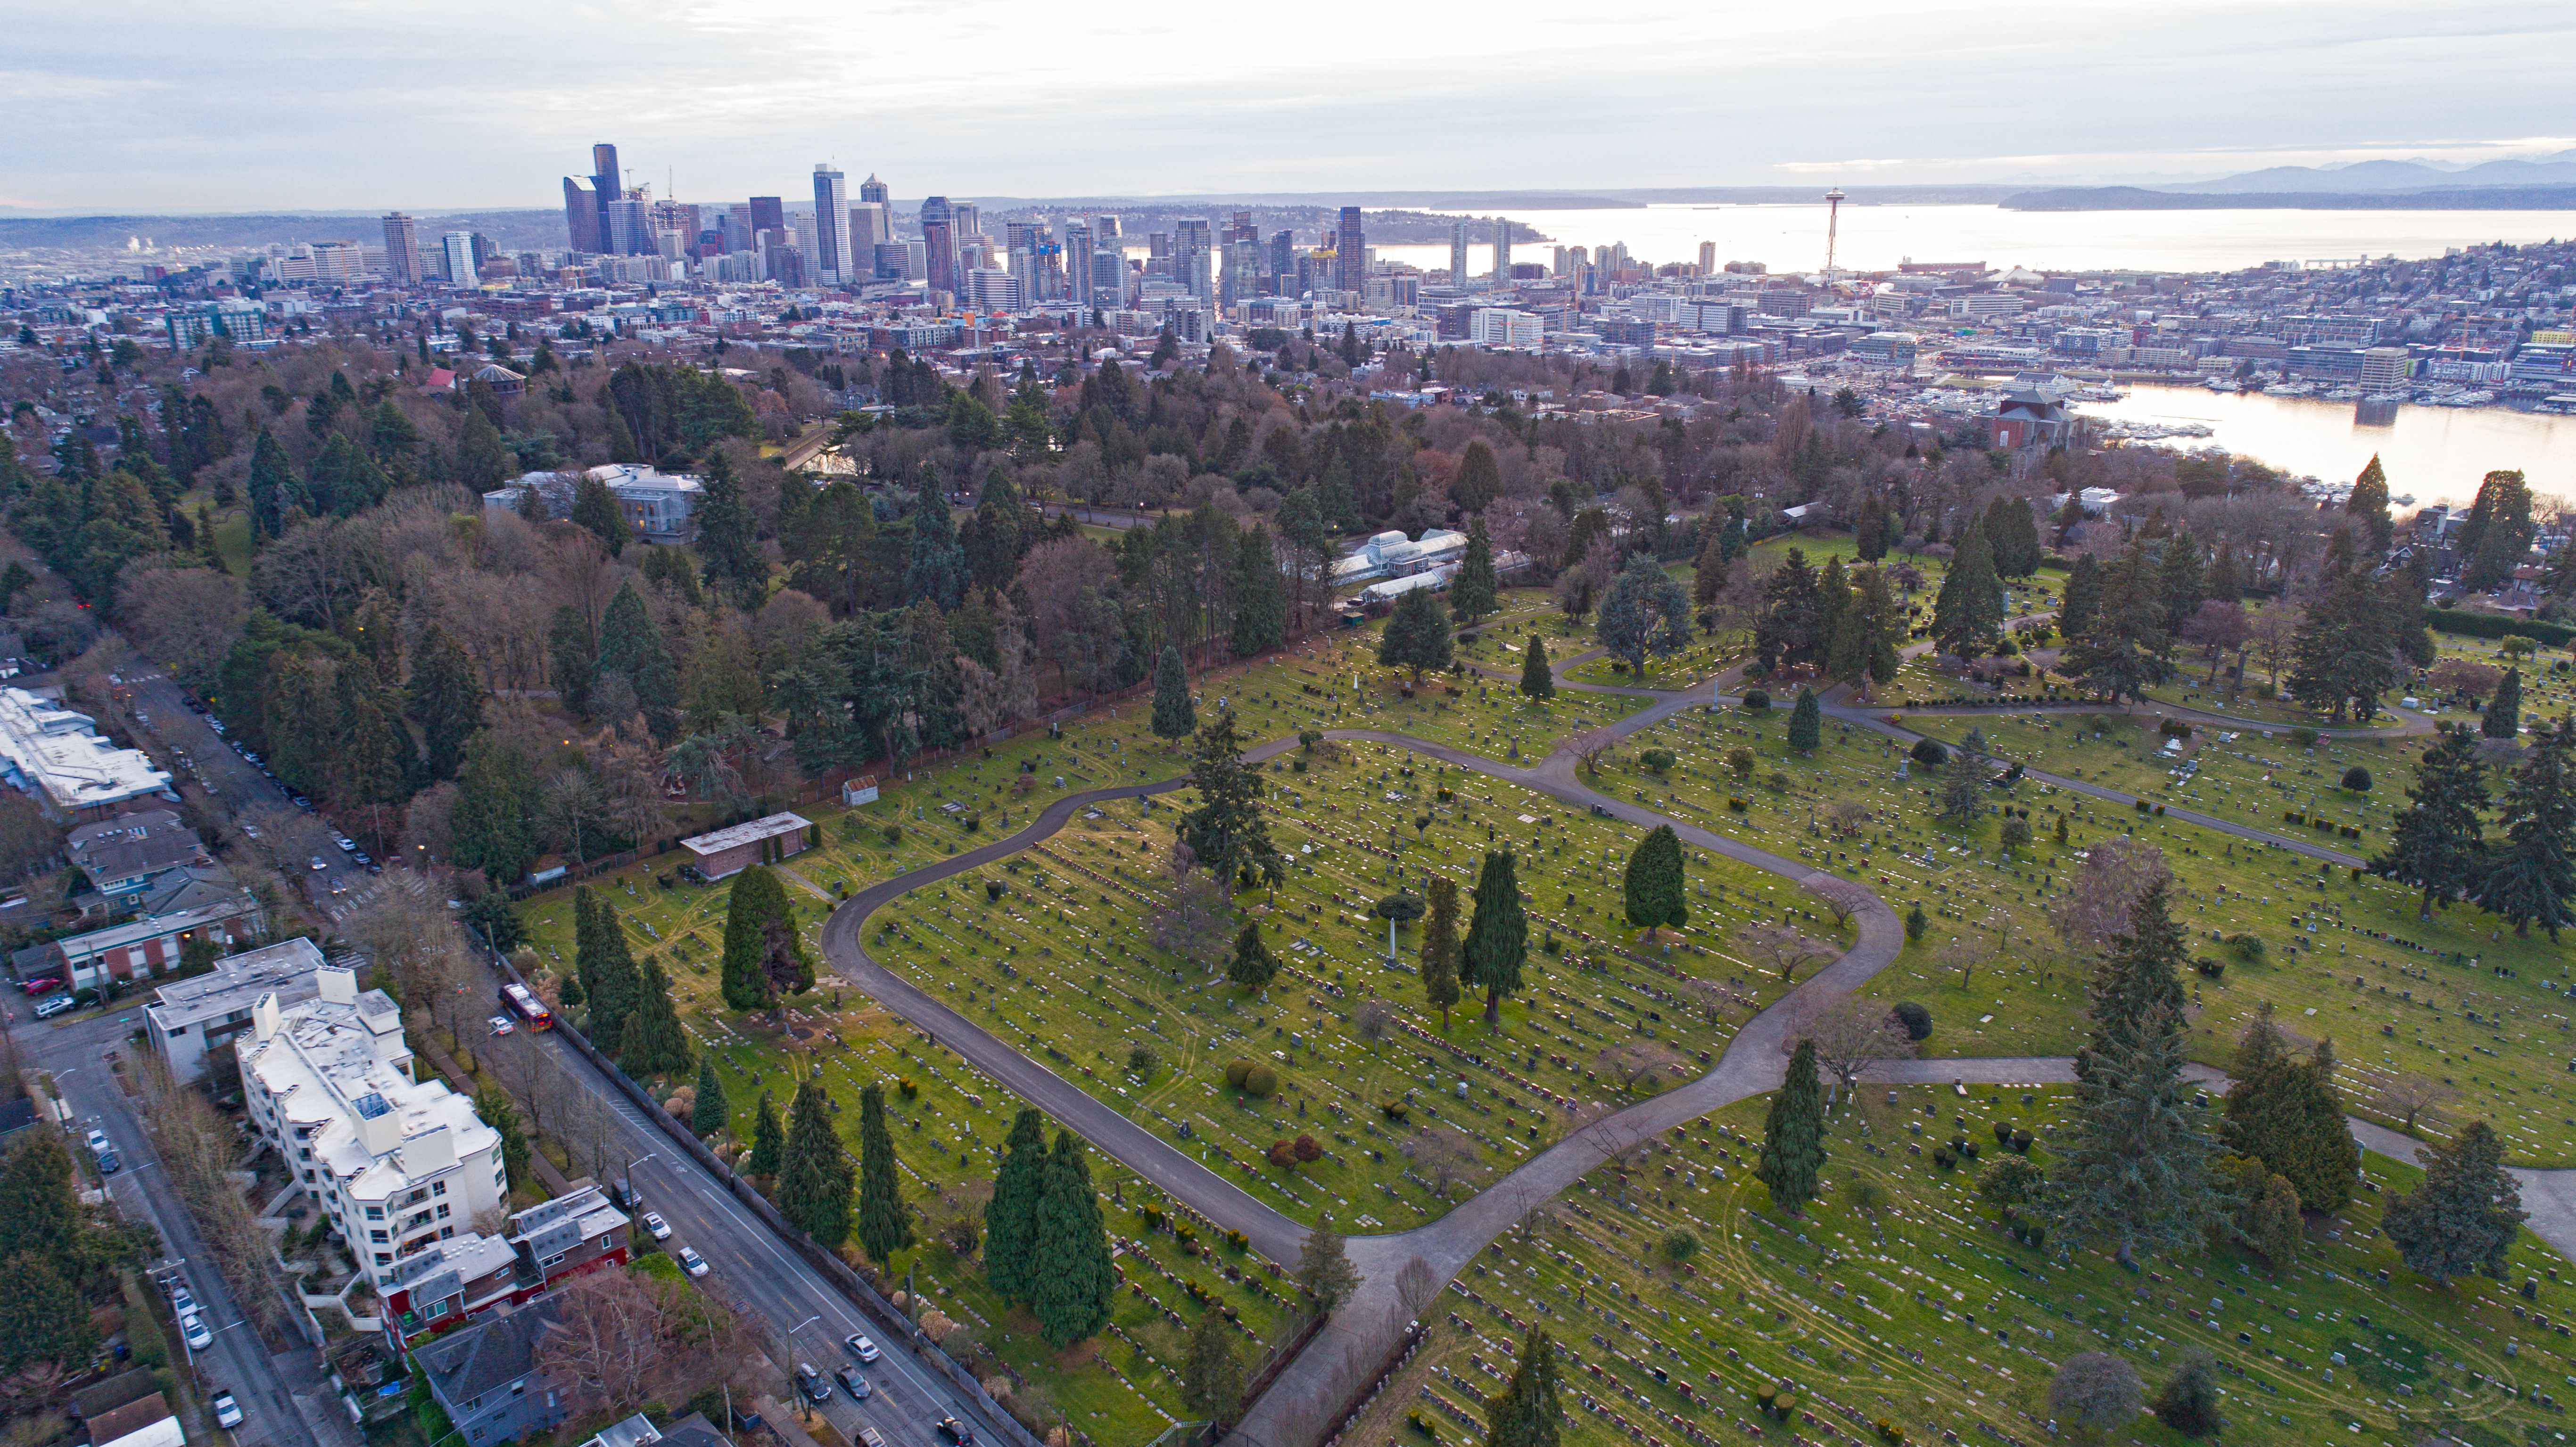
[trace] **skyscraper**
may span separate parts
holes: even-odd
[[[625,193],[616,148],[613,144],[600,143],[593,146],[594,170],[591,180],[597,215],[594,236],[598,244],[595,250],[608,251],[617,249],[610,244],[611,232],[608,218],[613,204],[623,198]]]
[[[765,230],[785,230],[783,198],[776,196],[754,196],[749,199],[751,227],[755,233]]]
[[[406,287],[420,284],[416,221],[401,212],[394,212],[383,217],[387,278],[393,285]],[[579,184],[566,177],[567,188],[577,189]]]
[[[815,205],[817,254],[814,260],[817,279],[827,285],[837,284],[851,276],[851,260],[848,203],[844,173],[824,163],[816,163],[813,175]]]
[[[562,182],[568,234],[568,245],[577,253],[594,254],[600,251],[600,210],[594,193],[578,179],[565,175]]]
[[[946,196],[931,196],[925,199],[919,214],[925,251],[924,278],[929,289],[953,294],[958,287],[955,272],[956,245],[955,216]]]
[[[1184,219],[1177,223],[1173,252],[1173,267],[1175,278],[1183,283],[1190,297],[1203,301],[1213,300],[1216,294],[1212,274],[1212,231],[1210,223],[1203,219]]]
[[[888,186],[872,173],[860,186],[860,200],[861,204],[886,205],[890,206],[890,192]]]
[[[1344,206],[1340,211],[1335,240],[1336,264],[1335,286],[1340,290],[1364,294],[1367,266],[1365,237],[1362,226],[1362,212],[1359,206]]]
[[[1068,299],[1082,306],[1093,306],[1094,255],[1091,228],[1079,218],[1066,222],[1062,250],[1065,272],[1065,294]]]
[[[1450,249],[1450,282],[1453,287],[1464,287],[1468,273],[1468,223],[1465,217],[1453,219]]]
[[[1242,305],[1260,293],[1260,274],[1261,244],[1255,239],[1238,239],[1225,242],[1223,257],[1224,264],[1218,299],[1221,306],[1230,308]]]
[[[1511,224],[1508,219],[1497,217],[1494,227],[1495,270],[1494,275],[1494,289],[1499,292],[1511,288]]]
[[[1274,293],[1288,294],[1295,272],[1295,255],[1294,234],[1292,230],[1282,229],[1273,233],[1267,245],[1266,267],[1273,280]]]
[[[467,230],[445,232],[441,239],[441,254],[448,282],[457,286],[475,286],[479,280],[475,252],[476,234]]]
[[[1715,274],[1717,269],[1715,244],[1704,240],[1699,246],[1698,259],[1698,271],[1703,277]]]

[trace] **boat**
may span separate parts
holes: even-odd
[[[2232,394],[2243,391],[2242,385],[2232,379],[2224,378],[2212,378],[2204,385],[2212,392]]]

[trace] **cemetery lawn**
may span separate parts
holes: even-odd
[[[1431,1343],[1358,1425],[1364,1441],[1481,1441],[1484,1397],[1500,1390],[1528,1326],[1545,1327],[1564,1349],[1565,1441],[1592,1447],[1639,1441],[1696,1447],[1785,1430],[1764,1420],[1755,1393],[1784,1384],[1798,1396],[1786,1432],[1810,1441],[1883,1442],[1882,1419],[1914,1443],[2048,1440],[2046,1390],[2056,1363],[2082,1349],[2115,1352],[2136,1367],[2150,1397],[2189,1348],[2218,1358],[2228,1443],[2410,1443],[2436,1431],[2486,1447],[2553,1439],[2561,1425],[2546,1395],[2573,1366],[2555,1324],[2570,1305],[2555,1253],[2526,1230],[2513,1249],[2505,1283],[2467,1277],[2437,1289],[2405,1269],[2377,1228],[2382,1203],[2419,1180],[2419,1170],[2365,1156],[2366,1189],[2340,1217],[2311,1217],[2301,1260],[2284,1272],[2235,1247],[2122,1269],[2103,1252],[2019,1243],[1973,1193],[1976,1171],[2000,1157],[1995,1122],[2031,1132],[2037,1162],[2064,1128],[2071,1093],[2060,1087],[1863,1087],[1861,1109],[1842,1109],[1829,1128],[1825,1187],[1800,1220],[1776,1212],[1754,1174],[1765,1102],[1746,1101],[1654,1140],[1627,1174],[1605,1165],[1543,1211],[1529,1230],[1503,1236],[1423,1312]],[[1930,1152],[1956,1135],[1978,1143],[1983,1160],[1944,1172]],[[2160,1445],[2188,1441],[2144,1415],[2111,1437]],[[1696,1246],[1678,1266],[1662,1248],[1679,1231]],[[2531,1303],[2512,1292],[2527,1277],[2540,1279]]]

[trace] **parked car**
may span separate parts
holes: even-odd
[[[691,1277],[702,1277],[709,1273],[710,1267],[706,1260],[692,1248],[683,1246],[676,1255],[684,1268]]]
[[[75,998],[70,995],[55,995],[44,1000],[37,1004],[33,1012],[35,1018],[39,1020],[50,1019],[75,1008]]]
[[[86,1133],[85,1142],[88,1149],[94,1153],[104,1152],[113,1148],[109,1139],[100,1128],[93,1127]]]
[[[204,1351],[212,1345],[213,1336],[198,1313],[190,1312],[180,1316],[179,1321],[181,1333],[191,1351]]]
[[[21,988],[30,996],[42,994],[59,986],[63,982],[59,976],[41,976],[24,982]]]
[[[352,861],[363,867],[374,869],[375,862],[365,851],[352,849],[351,854]]]
[[[829,1399],[832,1394],[831,1384],[810,1363],[799,1362],[795,1370],[800,1389],[814,1402],[819,1403]]]
[[[656,1212],[647,1212],[642,1216],[642,1221],[652,1238],[658,1241],[668,1239],[671,1233],[671,1229],[663,1218]]]
[[[857,1366],[845,1365],[836,1370],[835,1376],[854,1401],[865,1401],[872,1395],[872,1385]]]
[[[198,1311],[198,1306],[186,1285],[174,1278],[170,1295],[172,1307],[174,1314],[190,1314]]]
[[[334,835],[334,844],[345,853],[353,853],[356,848],[355,841],[344,836]]]
[[[321,856],[310,856],[310,868],[314,871],[323,871],[328,867]]]
[[[885,1438],[873,1425],[862,1425],[858,1434],[861,1447],[889,1447]]]
[[[227,1390],[220,1390],[211,1399],[217,1425],[227,1430],[239,1428],[244,1420],[244,1415],[232,1393]]]
[[[854,1334],[845,1339],[845,1345],[852,1355],[864,1363],[874,1363],[880,1358],[881,1352],[877,1345],[866,1335]]]

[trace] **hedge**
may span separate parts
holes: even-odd
[[[2496,615],[2427,606],[2424,610],[2426,625],[2435,631],[2488,639],[2499,639],[2508,635],[2518,635],[2532,639],[2545,646],[2562,647],[2576,639],[2576,627],[2536,620],[2513,619]]]

